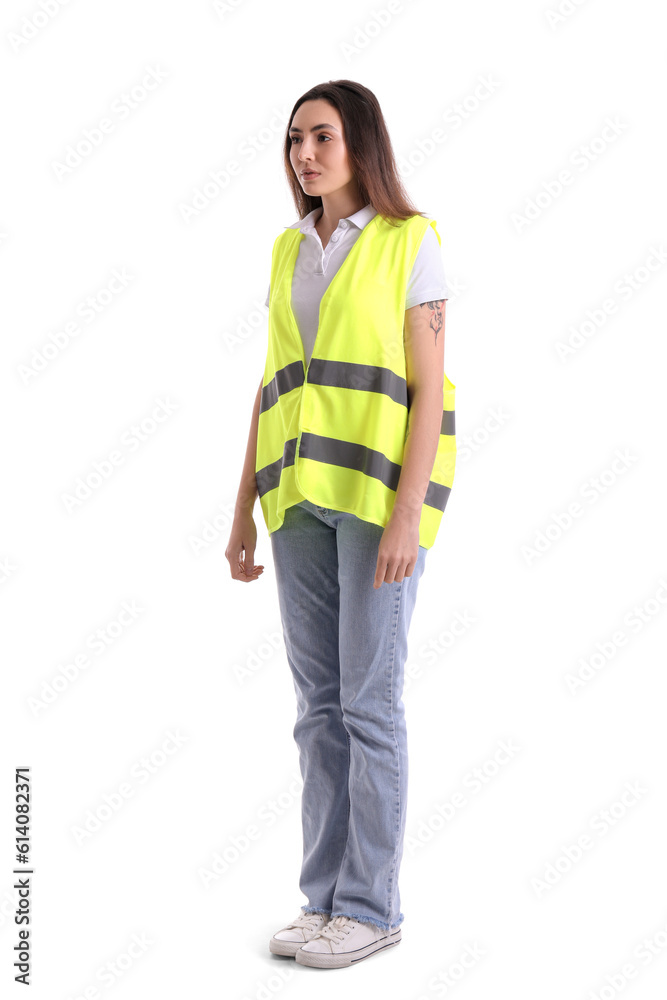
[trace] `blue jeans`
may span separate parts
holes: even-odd
[[[373,587],[378,548],[383,528],[346,512],[322,508],[306,500],[285,510],[284,524],[270,535],[286,651],[296,690],[297,714],[293,735],[298,747],[303,786],[302,795],[303,858],[299,886],[308,899],[305,911],[347,915],[389,929],[403,922],[398,881],[405,829],[408,771],[407,738],[402,693],[408,631],[428,550],[421,545],[413,573],[399,582]]]

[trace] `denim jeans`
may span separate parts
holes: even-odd
[[[408,631],[427,551],[422,545],[412,574],[399,581],[373,588],[378,548],[383,528],[346,512],[322,508],[306,500],[285,510],[283,525],[270,535],[286,651],[296,691],[297,713],[293,734],[298,747],[302,786],[303,857],[299,886],[308,900],[305,911],[347,915],[389,930],[403,922],[398,881],[405,829],[408,771],[407,738],[402,693]]]

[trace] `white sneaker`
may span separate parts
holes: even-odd
[[[349,966],[377,952],[398,944],[401,939],[401,926],[388,931],[368,921],[358,921],[354,918],[338,915],[329,920],[325,926],[309,941],[298,949],[295,955],[296,963],[321,968],[335,968]]]
[[[329,914],[314,912],[304,912],[303,907],[298,917],[284,928],[278,931],[269,942],[269,948],[272,953],[280,955],[294,956],[300,946],[307,942],[324,927],[329,920]]]

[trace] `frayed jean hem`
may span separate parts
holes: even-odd
[[[302,910],[307,913],[312,912],[316,913],[320,913],[329,915],[332,912],[329,910],[315,907],[307,906],[303,906]]]
[[[353,919],[374,924],[380,928],[386,930],[394,930],[400,926],[404,919],[404,915],[401,911],[397,923],[390,925],[389,923],[375,919],[366,915],[341,911],[335,911],[330,914],[332,918],[339,915],[346,916]]]

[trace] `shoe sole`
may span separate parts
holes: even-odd
[[[318,968],[333,968],[346,967],[356,963],[378,952],[394,946],[400,943],[402,935],[400,927],[388,936],[353,952],[328,954],[324,953],[304,952],[301,945],[295,954],[296,963]]]
[[[294,957],[297,950],[303,945],[299,941],[293,942],[279,940],[281,939],[272,938],[269,943],[269,949],[271,953],[284,956]]]

